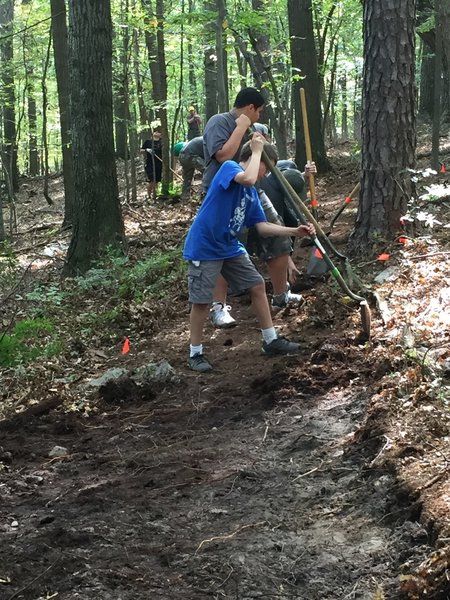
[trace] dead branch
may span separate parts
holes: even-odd
[[[256,523],[244,525],[240,527],[233,532],[222,536],[217,536],[207,539],[203,540],[196,549],[195,554],[197,554],[200,550],[204,544],[210,543],[215,541],[232,539],[234,537],[239,533],[244,530],[248,528],[252,528],[257,527],[263,525],[267,523],[267,521],[262,521]]]
[[[54,397],[48,398],[41,402],[28,408],[22,412],[11,417],[11,418],[0,421],[0,430],[7,431],[11,431],[24,424],[32,418],[41,416],[55,409],[63,403],[63,398],[55,396]]]

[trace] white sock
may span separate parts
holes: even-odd
[[[213,301],[211,305],[211,309],[216,311],[218,310],[222,310],[224,306],[224,305],[222,302],[218,301]]]
[[[261,332],[262,332],[263,340],[268,344],[270,344],[273,340],[277,339],[277,334],[275,329],[272,325],[272,327],[266,329],[262,329]]]
[[[193,346],[195,345],[190,345],[190,357],[192,357],[197,354],[203,354],[203,347],[201,343],[200,345]]]

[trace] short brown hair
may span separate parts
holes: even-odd
[[[268,143],[264,143],[264,150],[267,156],[272,163],[276,164],[278,159],[278,155],[276,150],[274,146]],[[249,140],[243,146],[241,150],[239,160],[242,162],[246,162],[250,157],[252,153],[251,145]]]

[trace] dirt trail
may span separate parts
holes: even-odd
[[[89,340],[68,336],[69,354],[47,364],[37,365],[32,378],[7,375],[8,389],[0,394],[14,408],[62,398],[64,406],[0,431],[0,600],[249,600],[253,599],[340,600],[449,600],[448,571],[448,439],[450,428],[449,408],[416,356],[408,355],[400,343],[404,323],[415,324],[414,334],[430,356],[438,344],[435,362],[448,360],[446,328],[439,321],[448,289],[446,263],[438,259],[433,269],[408,261],[408,252],[392,250],[399,277],[381,288],[393,312],[392,324],[385,328],[375,312],[373,340],[365,344],[359,337],[361,326],[359,312],[341,300],[341,293],[328,283],[304,291],[306,305],[276,314],[274,322],[280,333],[303,343],[298,357],[269,359],[260,354],[260,334],[246,297],[231,300],[239,326],[229,331],[206,330],[205,349],[215,371],[201,376],[187,370],[188,310],[184,286],[154,308],[135,304],[124,309],[133,350],[125,357],[120,354],[123,329],[117,332],[117,344],[107,343],[101,333]],[[140,204],[126,214],[134,260],[178,245],[198,205]],[[140,389],[138,396],[125,385],[89,395],[78,385],[114,366],[132,367],[167,359],[179,375],[179,381]],[[321,181],[331,214],[353,186],[354,172],[333,175],[333,188]],[[95,295],[73,311],[90,310],[104,300]],[[41,274],[43,281],[60,281],[57,267]],[[56,444],[67,449],[66,456],[49,458],[49,452]],[[298,265],[304,268],[310,248],[297,249]],[[420,568],[422,561],[440,546],[442,555],[431,554],[431,568]],[[349,226],[339,223],[332,235],[343,239]],[[410,251],[422,254],[429,249],[420,238]],[[419,569],[424,581],[410,578]],[[446,223],[443,204],[440,220]]]
[[[54,413],[31,424],[21,433],[10,433],[1,443],[13,456],[1,484],[2,559],[2,598],[110,600],[227,598],[231,599],[272,598],[320,600],[373,599],[377,590],[397,590],[398,567],[426,543],[426,533],[417,523],[417,511],[389,473],[366,469],[380,448],[377,439],[353,447],[349,442],[362,421],[367,392],[361,382],[370,380],[363,350],[348,339],[316,338],[311,363],[311,346],[298,357],[269,360],[258,353],[259,335],[245,300],[234,302],[240,325],[231,332],[213,332],[212,358],[217,370],[204,377],[188,372],[184,365],[184,316],[154,342],[157,355],[163,342],[183,376],[182,384],[148,392],[148,400],[123,403],[121,397],[109,394],[97,417],[85,418]],[[284,332],[300,319],[296,310],[277,316],[276,323]],[[55,444],[69,448],[69,457],[49,460],[48,452]]]

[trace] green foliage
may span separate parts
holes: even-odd
[[[110,330],[112,325],[117,325],[121,326],[126,324],[125,316],[120,306],[118,306],[111,309],[107,309],[102,312],[101,307],[98,313],[88,312],[81,313],[78,317],[77,321],[85,333],[89,333],[93,330]]]
[[[75,281],[78,289],[82,291],[102,290],[111,292],[111,296],[115,298],[132,300],[140,302],[146,296],[160,297],[163,293],[165,288],[172,283],[176,282],[184,275],[186,267],[182,257],[180,248],[175,248],[166,252],[154,254],[130,267],[128,257],[111,255],[105,259],[103,266],[99,264],[94,268],[89,270],[84,277],[77,277]]]
[[[17,277],[18,267],[17,257],[13,254],[11,246],[8,241],[0,242],[0,290],[4,291],[13,285]]]
[[[39,284],[35,289],[25,295],[25,298],[32,303],[36,303],[38,310],[42,310],[51,307],[61,307],[65,298],[66,298],[67,294],[61,290],[58,286],[54,285],[44,286],[43,284]]]
[[[3,334],[0,338],[0,366],[14,366],[32,361],[41,356],[50,357],[58,354],[61,350],[62,344],[55,332],[53,324],[47,319],[42,318],[40,319],[27,319],[18,322],[10,334]]]
[[[147,259],[138,263],[130,270],[124,271],[118,290],[118,295],[122,298],[128,298],[140,301],[145,297],[150,296],[157,298],[161,297],[165,295],[167,286],[179,280],[184,275],[186,267],[181,255],[181,251],[178,247],[177,249],[163,253],[153,255]]]

